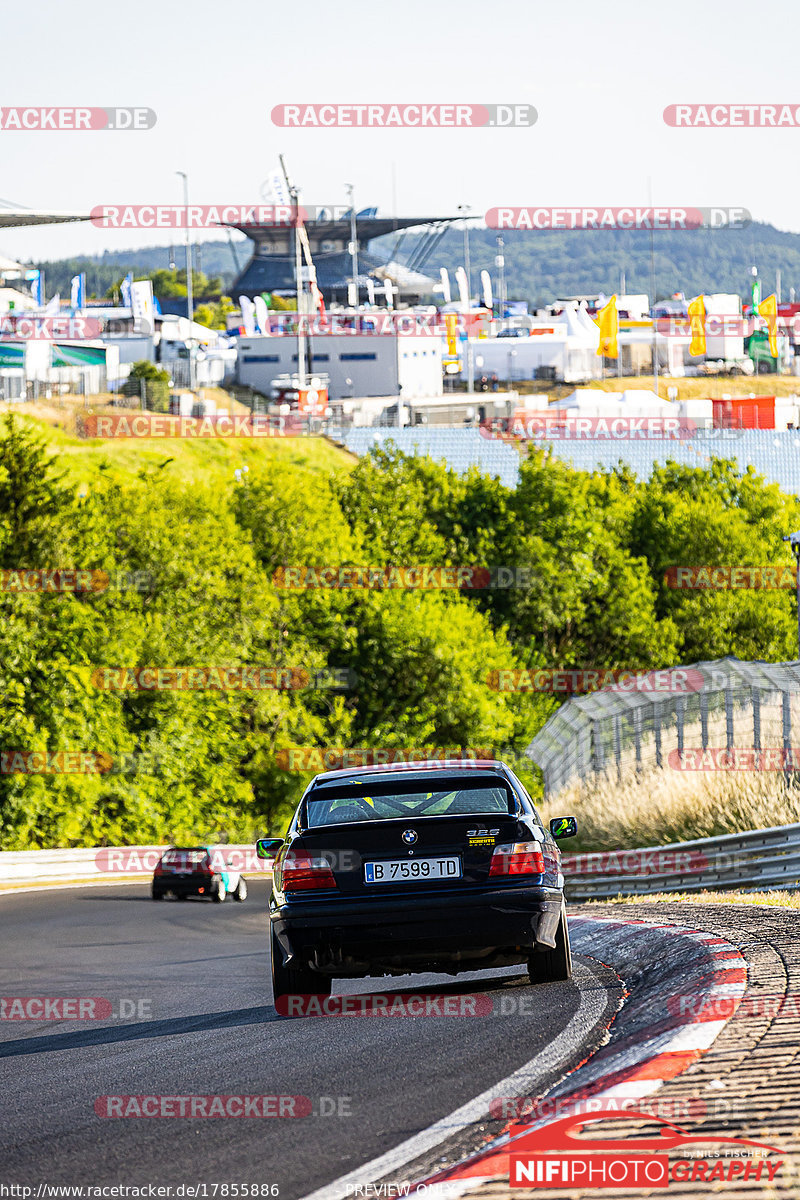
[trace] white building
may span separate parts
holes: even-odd
[[[602,360],[596,354],[599,341],[599,330],[584,311],[573,304],[562,312],[549,318],[530,323],[530,329],[518,329],[520,336],[509,336],[511,329],[491,338],[471,340],[476,377],[496,375],[501,380],[513,381],[538,379],[561,380],[578,383],[601,377]],[[465,376],[465,366],[460,375]]]
[[[442,346],[440,337],[421,333],[378,333],[311,335],[312,369],[329,376],[329,398],[336,400],[357,396],[394,397],[398,395],[408,398],[442,395]],[[297,371],[297,340],[294,335],[273,335],[241,336],[238,343],[238,382],[267,395],[273,378]]]

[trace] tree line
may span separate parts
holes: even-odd
[[[677,590],[664,581],[669,566],[792,562],[781,535],[800,525],[798,500],[729,461],[714,460],[709,470],[668,464],[642,483],[625,468],[585,474],[537,451],[523,461],[516,490],[474,469],[462,477],[429,459],[405,457],[390,446],[374,450],[348,471],[329,473],[269,457],[222,489],[174,478],[169,459],[123,484],[102,470],[86,494],[78,495],[31,424],[6,416],[0,435],[0,849],[236,838],[281,832],[318,759],[307,748],[495,748],[518,754],[565,697],[489,687],[489,673],[527,668],[647,669],[724,656],[779,661],[797,656],[792,590]],[[508,579],[498,568],[525,568],[524,586],[454,588],[285,587],[287,568],[360,568],[416,567],[474,568],[470,579]],[[19,572],[83,571],[91,587],[35,590]],[[231,686],[177,686],[191,671],[227,671]],[[79,751],[87,769],[63,769]],[[157,670],[166,686],[141,686]]]

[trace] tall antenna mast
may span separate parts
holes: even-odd
[[[298,387],[303,388],[306,384],[306,342],[302,316],[303,286],[302,282],[299,195],[298,190],[291,184],[283,156],[281,153],[279,160],[293,208],[296,287],[297,325],[297,361]]]

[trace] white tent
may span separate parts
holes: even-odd
[[[652,390],[640,389],[629,389],[621,392],[607,391],[597,388],[582,387],[576,389],[567,396],[552,403],[548,408],[584,416],[629,416],[634,417],[673,414],[677,411],[671,403],[660,398]]]
[[[0,254],[0,275],[19,276],[24,275],[26,269],[23,265],[16,262],[15,261]]]
[[[0,286],[0,313],[10,312],[12,303],[15,311],[19,314],[26,310],[28,311],[34,306],[30,294],[23,293],[13,288]]]
[[[623,403],[631,408],[637,408],[643,411],[664,413],[669,412],[674,412],[674,407],[670,401],[662,399],[651,389],[628,389],[620,394]]]
[[[585,306],[581,305],[577,311],[577,315],[583,329],[594,338],[597,346],[599,346],[599,327],[589,315]]]

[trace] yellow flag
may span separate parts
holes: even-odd
[[[456,313],[449,313],[445,315],[445,320],[448,354],[453,357],[457,356],[457,343],[456,339],[458,318]]]
[[[774,357],[778,357],[777,332],[777,302],[776,295],[772,294],[763,300],[758,306],[758,314],[767,321],[770,354]]]
[[[618,338],[619,320],[616,302],[617,298],[614,294],[603,308],[598,311],[596,324],[598,324],[600,337],[597,355],[612,358],[618,358]]]
[[[689,350],[691,356],[705,355],[706,351],[705,319],[706,313],[704,302],[704,296],[700,295],[689,303],[687,311],[690,319],[691,339]]]

